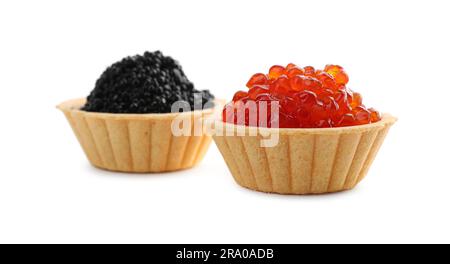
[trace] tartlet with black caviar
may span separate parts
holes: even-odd
[[[195,128],[201,127],[202,119],[212,114],[214,110],[214,96],[207,90],[200,91],[195,89],[193,83],[189,81],[177,61],[157,51],[124,58],[108,67],[96,82],[95,87],[87,98],[70,100],[60,104],[58,108],[64,113],[72,128],[90,163],[97,167],[113,171],[132,172],[159,172],[179,170],[195,166],[201,161],[208,148],[212,138]],[[189,133],[180,134],[173,134],[173,126],[175,119],[189,126]],[[182,112],[175,112],[172,108],[178,101],[184,107]]]

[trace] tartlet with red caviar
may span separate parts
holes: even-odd
[[[223,108],[222,120],[215,123],[215,133],[213,137],[231,173],[238,184],[253,190],[286,194],[307,194],[335,192],[354,188],[366,175],[391,126],[395,123],[396,118],[388,114],[381,114],[375,109],[366,107],[362,102],[362,96],[347,87],[349,77],[342,67],[335,65],[328,65],[322,70],[317,70],[310,66],[304,67],[290,64],[285,67],[277,65],[271,67],[268,74],[257,73],[251,77],[247,84],[249,90],[236,92],[232,101]],[[273,140],[268,144],[262,143],[269,140]]]

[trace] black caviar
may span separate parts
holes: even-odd
[[[93,112],[118,113],[170,113],[173,102],[180,101],[188,102],[192,110],[194,110],[194,104],[198,105],[200,101],[201,107],[211,107],[212,104],[204,105],[215,97],[207,90],[200,91],[195,89],[193,83],[188,80],[178,62],[172,58],[164,55],[160,51],[146,52],[142,55],[127,57],[113,64],[105,70],[97,81],[95,87],[87,99],[87,102],[82,110]]]

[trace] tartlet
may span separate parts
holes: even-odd
[[[185,75],[179,63],[171,57],[165,56],[159,51],[155,51],[124,58],[108,67],[96,82],[95,87],[87,98],[70,100],[61,104],[57,107],[64,113],[72,128],[89,161],[96,167],[113,171],[132,172],[163,172],[184,169],[194,166],[200,162],[206,152],[211,141],[211,136],[204,133],[202,123],[204,118],[210,116],[219,105],[215,102],[214,97],[208,90],[197,90]],[[178,131],[174,128],[178,124]]]
[[[173,120],[180,118],[189,120],[192,129],[194,129],[194,122],[200,122],[214,112],[213,108],[183,113],[151,114],[118,114],[87,112],[79,109],[85,104],[85,99],[74,99],[63,103],[57,106],[64,114],[71,126],[90,163],[96,167],[113,171],[130,172],[160,172],[180,170],[195,166],[202,160],[211,142],[211,136],[204,133],[196,137],[193,132],[190,136],[176,136],[171,133],[171,125]]]
[[[224,107],[222,119],[215,122],[215,132],[213,138],[236,182],[243,187],[258,191],[285,194],[316,194],[334,192],[352,189],[365,177],[379,150],[391,126],[396,122],[396,118],[389,114],[380,115],[376,109],[364,107],[361,95],[347,88],[348,76],[339,65],[327,65],[324,70],[317,70],[310,66],[302,68],[290,63],[285,67],[276,65],[271,68],[268,74],[258,73],[253,75],[247,84],[249,92],[241,91],[236,92],[231,102]],[[271,137],[276,138],[276,143],[266,147],[262,142]],[[275,123],[265,121],[275,119]],[[259,111],[269,109],[268,113]],[[274,113],[271,109],[279,109]]]
[[[341,191],[354,188],[366,175],[391,126],[395,123],[396,119],[386,113],[379,122],[366,125],[332,128],[312,128],[308,129],[284,128],[260,128],[236,125],[220,121],[216,121],[214,140],[236,182],[243,187],[258,191],[285,194],[316,194]],[[253,133],[260,133],[255,130],[263,130],[262,135],[279,133],[279,143],[273,147],[262,147],[260,143],[263,136],[249,136]],[[225,128],[236,132],[230,136],[225,136]],[[244,131],[245,136],[238,136],[238,130]]]

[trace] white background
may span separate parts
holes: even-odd
[[[0,129],[0,242],[112,242],[186,243],[239,242],[244,243],[327,242],[450,242],[450,195],[449,150],[450,66],[449,1],[196,1],[179,1],[1,1],[0,7],[0,108],[2,115]],[[214,143],[201,165],[191,170],[165,174],[137,175],[104,172],[89,165],[63,115],[54,106],[67,99],[86,96],[105,67],[122,57],[158,49],[179,60],[188,76],[199,88],[212,90],[218,97],[230,100],[234,91],[242,89],[251,74],[266,70],[273,64],[294,63],[319,67],[332,63],[344,66],[350,76],[350,87],[362,93],[366,104],[399,117],[399,122],[393,127],[368,176],[356,189],[342,193],[318,196],[287,196],[263,194],[244,189],[235,184]]]

